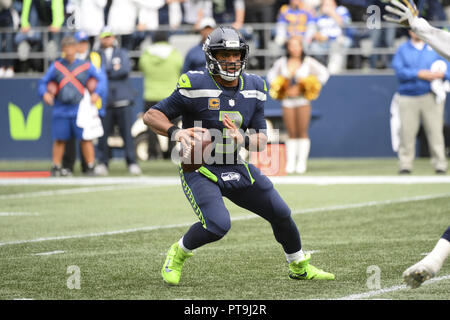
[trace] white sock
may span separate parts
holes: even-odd
[[[298,262],[305,259],[304,253],[303,252],[301,248],[300,250],[296,252],[291,254],[285,253],[286,259],[288,263],[294,262]]]
[[[287,173],[293,173],[295,170],[296,161],[297,157],[298,149],[298,144],[297,139],[288,139],[286,142],[286,156],[287,154],[286,163],[286,169]]]
[[[422,258],[422,262],[430,267],[435,274],[439,271],[447,257],[450,255],[450,242],[444,238],[440,238],[433,250],[423,259]]]
[[[310,148],[310,139],[308,138],[299,138],[301,139],[297,139],[298,149],[298,161],[296,169],[297,173],[305,173],[307,168],[307,161],[309,156]]]
[[[178,242],[179,247],[185,252],[188,253],[190,253],[192,250],[186,248],[184,245],[183,240],[183,236]]]

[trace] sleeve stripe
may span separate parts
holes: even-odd
[[[241,91],[241,93],[244,97],[245,98],[255,98],[261,101],[266,101],[267,97],[266,98],[266,93],[256,90],[245,90]]]
[[[220,90],[210,90],[206,89],[192,90],[180,89],[179,92],[182,95],[188,98],[192,98],[211,97],[219,97],[219,95],[223,92]]]

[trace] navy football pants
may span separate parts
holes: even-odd
[[[450,226],[449,226],[444,233],[441,238],[445,239],[450,242]]]
[[[181,174],[182,185],[185,193],[200,221],[192,226],[185,235],[183,241],[186,248],[193,250],[207,243],[219,240],[227,233],[231,226],[230,216],[223,200],[223,195],[237,205],[259,215],[271,224],[275,238],[283,247],[285,253],[293,253],[301,250],[301,244],[299,232],[292,218],[290,209],[274,188],[272,182],[255,167],[249,163],[249,169],[255,181],[251,186],[235,190],[221,189],[217,184],[200,173],[194,172]]]

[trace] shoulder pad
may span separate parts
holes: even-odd
[[[249,73],[245,73],[246,78],[245,80],[251,83],[255,88],[259,90],[264,90],[262,91],[267,92],[267,88],[266,81],[260,76],[256,74]]]

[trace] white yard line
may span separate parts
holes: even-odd
[[[329,211],[346,210],[356,208],[384,205],[403,203],[414,201],[423,201],[435,199],[444,198],[450,197],[450,193],[441,193],[439,194],[424,195],[418,196],[408,197],[390,200],[371,201],[367,202],[351,204],[330,206],[323,208],[316,208],[306,209],[298,211],[293,211],[292,214],[305,213],[315,212],[322,211]]]
[[[126,185],[122,186],[115,185],[111,186],[103,186],[76,188],[52,190],[22,193],[4,195],[0,195],[0,200],[19,199],[33,197],[53,196],[62,195],[70,195],[80,193],[86,193],[106,191],[111,191],[127,189],[149,187],[149,185]]]
[[[37,253],[32,255],[39,256],[45,256],[59,254],[65,253],[65,251],[59,250],[54,250],[56,251],[47,252]]]
[[[166,185],[173,185],[180,184],[180,179],[177,175],[172,177],[93,177],[89,178],[81,177],[53,178],[24,178],[4,179],[0,179],[0,186],[21,185],[82,185],[86,186],[105,185],[155,185],[159,186]]]
[[[40,214],[36,212],[0,212],[0,217],[11,216],[37,216]]]
[[[5,242],[0,242],[0,246],[30,243],[57,240],[74,239],[101,236],[123,234],[136,232],[169,229],[181,227],[187,227],[192,225],[192,221],[188,223],[157,226],[151,226],[119,230],[95,233],[61,236],[37,238],[35,239],[20,240]],[[444,194],[439,194],[419,196],[391,200],[373,201],[353,204],[345,205],[339,205],[316,208],[293,210],[292,215],[312,213],[316,212],[335,211],[381,205],[385,205],[415,201],[420,201],[433,199],[450,197],[450,193],[442,193]],[[248,220],[260,217],[252,214],[230,219],[233,221]]]
[[[356,300],[373,297],[374,296],[397,291],[402,290],[409,289],[409,287],[405,285],[396,285],[398,286],[393,286],[388,288],[384,288],[367,292],[345,296],[337,299],[338,300]],[[430,284],[444,280],[450,279],[450,275],[447,275],[439,277],[433,278],[424,282],[422,286]]]
[[[442,176],[298,176],[270,177],[274,184],[309,184],[318,185],[351,184],[427,184],[446,183],[450,183],[450,176],[444,176]]]
[[[165,229],[169,229],[173,228],[190,226],[193,223],[185,223],[183,224],[159,226],[152,226],[137,228],[126,229],[96,233],[81,234],[75,235],[48,237],[39,238],[26,240],[20,240],[0,243],[0,246],[6,245],[10,245],[30,243],[47,241],[56,240],[62,240],[84,238],[102,236],[123,234],[144,231],[149,231]]]
[[[80,193],[87,193],[99,191],[109,191],[134,188],[168,186],[180,185],[179,177],[112,177],[110,178],[48,178],[26,179],[0,179],[0,186],[21,185],[84,185],[90,187],[63,189],[0,195],[0,200],[16,199],[32,197],[37,197],[63,195],[68,195]],[[274,184],[319,185],[352,184],[421,184],[450,183],[450,176],[425,176],[407,177],[385,176],[347,176],[325,177],[319,176],[315,177],[301,176],[288,176],[284,177],[269,177]]]
[[[439,176],[434,176],[273,176],[268,178],[275,184],[295,184],[318,185],[349,184],[423,184],[450,183],[450,175]],[[0,179],[0,186],[21,185],[82,185],[86,186],[103,185],[163,185],[180,185],[180,178],[176,176],[170,176],[168,177],[95,177],[89,178],[79,177],[57,178],[36,178],[30,179],[26,178],[4,179]]]

